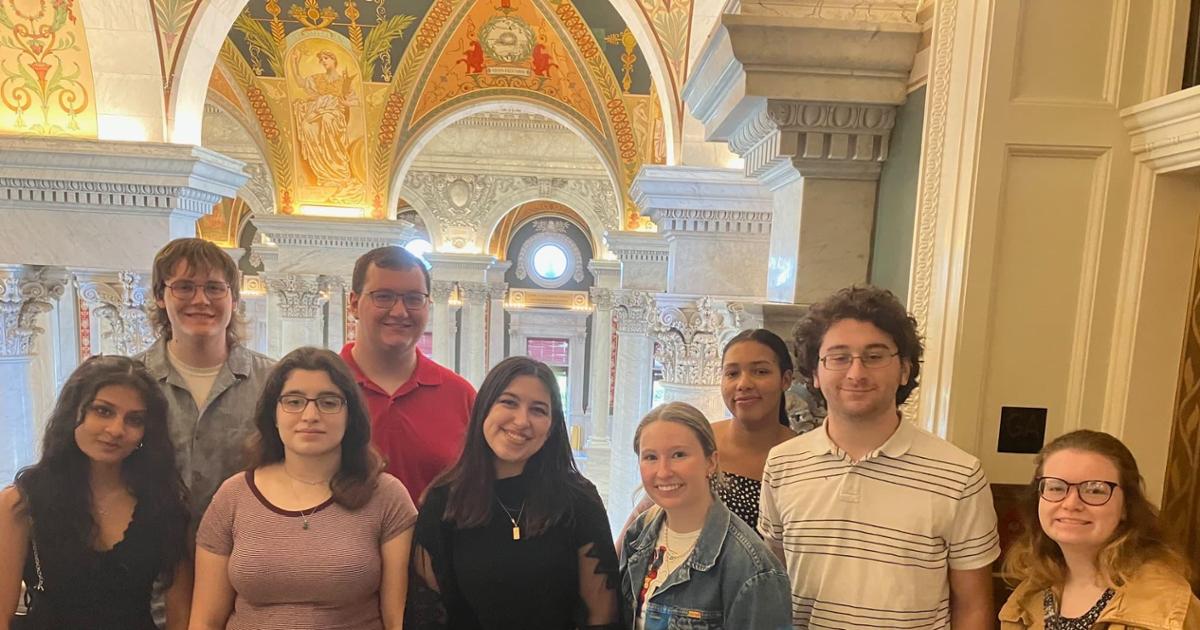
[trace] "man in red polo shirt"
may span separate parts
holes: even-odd
[[[387,461],[387,471],[401,480],[418,503],[429,482],[458,459],[476,392],[471,385],[457,374],[426,357],[416,348],[429,320],[430,273],[419,259],[401,247],[385,246],[366,253],[355,262],[349,308],[357,323],[357,341],[346,345],[340,355],[354,373],[367,402],[372,420],[372,439]]]

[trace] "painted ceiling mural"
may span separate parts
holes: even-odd
[[[386,218],[391,179],[401,158],[434,122],[462,106],[490,100],[525,101],[553,110],[570,120],[598,146],[625,191],[643,164],[665,161],[662,112],[642,50],[609,2],[560,0],[354,0],[324,4],[318,0],[252,0],[236,21],[221,51],[209,90],[256,124],[270,161],[280,213],[304,212],[306,206],[364,209],[367,216]],[[625,228],[644,229],[649,225],[626,195]]]
[[[6,0],[0,3],[0,133],[83,137],[92,138],[98,136],[92,72],[82,17],[75,0]]]

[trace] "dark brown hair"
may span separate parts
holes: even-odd
[[[371,426],[370,417],[357,384],[349,369],[337,354],[325,349],[312,347],[301,347],[289,353],[275,365],[268,376],[256,408],[254,419],[258,433],[251,445],[250,454],[251,469],[284,460],[284,447],[276,425],[277,403],[287,379],[294,370],[325,371],[346,401],[347,422],[341,445],[341,466],[330,482],[333,501],[349,510],[356,510],[368,502],[376,486],[378,475],[384,470],[384,461],[371,444]]]
[[[457,462],[434,481],[430,487],[448,486],[448,496],[443,520],[460,529],[482,526],[490,521],[495,505],[494,484],[496,480],[495,455],[484,436],[483,425],[492,407],[514,379],[520,376],[533,376],[543,383],[549,396],[551,407],[551,427],[545,443],[525,464],[524,475],[528,482],[528,495],[525,505],[528,529],[531,535],[537,535],[556,523],[573,518],[571,508],[575,498],[595,496],[591,484],[579,473],[572,455],[559,388],[553,373],[546,364],[524,356],[514,356],[503,360],[489,371],[479,389],[467,429],[463,450]]]
[[[235,307],[240,299],[240,276],[235,261],[217,245],[201,238],[180,238],[171,241],[156,253],[152,270],[152,290],[156,302],[150,310],[150,317],[159,336],[169,340],[172,335],[171,324],[166,310],[157,306],[157,300],[165,299],[166,284],[180,261],[185,261],[189,271],[205,275],[212,270],[218,270],[228,284],[231,298],[235,309],[226,330],[227,344],[233,346],[239,339],[238,329],[242,323]]]
[[[797,358],[797,371],[808,391],[824,404],[825,400],[821,391],[812,383],[820,358],[819,353],[824,336],[832,325],[839,321],[848,319],[870,323],[889,335],[897,346],[900,360],[909,363],[909,379],[897,389],[896,405],[903,404],[918,384],[923,347],[917,331],[917,323],[894,294],[885,289],[866,285],[845,288],[819,303],[813,304],[797,324],[794,333]]]
[[[760,328],[741,331],[727,342],[722,351],[722,360],[731,347],[743,342],[752,341],[764,345],[774,353],[781,377],[784,373],[795,370],[790,352],[783,339],[770,330]],[[790,420],[787,412],[786,389],[780,396],[778,419],[780,424],[786,427],[790,427]]]
[[[1133,455],[1121,441],[1106,433],[1089,430],[1078,430],[1058,437],[1041,449],[1037,456],[1033,479],[1027,487],[1019,507],[1025,530],[1004,559],[1004,578],[1014,584],[1028,578],[1037,589],[1061,585],[1066,577],[1067,569],[1064,557],[1057,543],[1046,535],[1041,526],[1039,516],[1038,478],[1042,476],[1045,462],[1050,455],[1065,450],[1076,450],[1100,455],[1109,460],[1118,471],[1118,481],[1124,497],[1124,516],[1107,545],[1100,552],[1096,560],[1100,575],[1113,587],[1121,586],[1148,561],[1161,561],[1186,576],[1187,569],[1163,532],[1156,509],[1144,495],[1142,478]]]
[[[361,295],[366,276],[371,264],[383,269],[404,270],[419,268],[424,276],[426,293],[431,292],[431,280],[429,270],[421,259],[402,247],[396,246],[383,246],[366,252],[357,259],[353,270],[351,291],[357,295]]]

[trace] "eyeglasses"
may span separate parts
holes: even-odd
[[[194,297],[197,288],[203,287],[203,291],[206,297],[210,299],[219,299],[225,297],[229,292],[230,286],[227,282],[212,281],[206,282],[201,285],[190,281],[177,281],[172,284],[165,285],[177,299],[189,300]]]
[[[1051,477],[1040,477],[1036,479],[1039,496],[1044,500],[1054,503],[1062,502],[1068,497],[1071,487],[1076,487],[1078,496],[1083,503],[1093,506],[1100,506],[1106,504],[1112,497],[1114,491],[1120,484],[1113,482],[1101,480],[1089,480],[1076,483],[1071,483],[1059,478]]]
[[[375,307],[382,309],[391,309],[398,301],[403,303],[406,310],[417,310],[425,308],[427,305],[429,296],[425,293],[417,292],[397,293],[390,291],[379,290],[381,291],[373,291],[367,294],[370,298]]]
[[[332,414],[340,412],[345,406],[346,402],[342,397],[334,395],[324,395],[313,398],[308,398],[304,396],[291,394],[278,397],[278,402],[282,410],[288,413],[296,414],[304,412],[310,402],[315,402],[318,411],[322,414]]]
[[[882,367],[890,363],[893,357],[898,355],[900,351],[890,352],[883,350],[872,350],[860,355],[840,352],[827,354],[819,359],[823,366],[829,371],[846,371],[850,369],[855,359],[859,360],[865,368],[877,368]]]

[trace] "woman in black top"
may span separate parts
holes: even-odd
[[[546,365],[526,357],[511,357],[494,367],[482,383],[473,409],[462,454],[456,464],[437,479],[426,493],[415,529],[406,628],[464,630],[536,630],[619,629],[618,567],[604,508],[594,486],[581,475],[573,462],[559,391],[554,375]]]
[[[188,513],[184,488],[177,472],[166,423],[167,405],[160,388],[141,363],[123,356],[96,356],[85,361],[66,382],[47,425],[40,462],[19,472],[14,485],[0,492],[0,628],[9,628],[23,577],[32,606],[23,627],[42,629],[85,628],[92,630],[155,630],[150,611],[151,588],[157,578],[166,580],[167,629],[187,628],[191,593],[191,566],[187,551]]]

